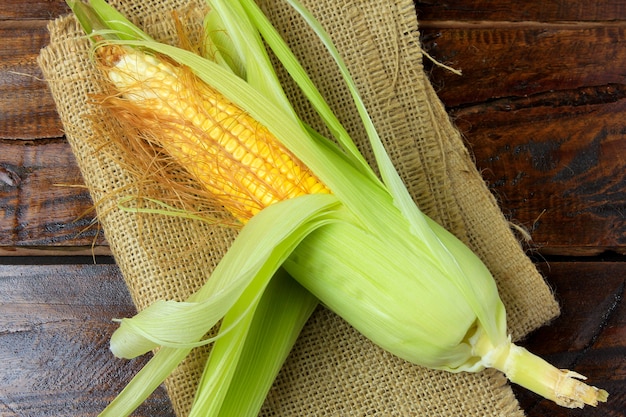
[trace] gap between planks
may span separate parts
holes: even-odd
[[[517,29],[521,28],[536,29],[569,30],[577,30],[581,29],[619,27],[626,28],[626,20],[598,21],[551,21],[547,22],[537,21],[506,21],[472,20],[463,21],[455,20],[419,20],[418,14],[419,29]]]

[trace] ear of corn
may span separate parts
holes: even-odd
[[[211,0],[212,14],[206,24],[214,23],[229,35],[229,40],[214,38],[211,54],[222,56],[213,60],[151,40],[100,1],[91,0],[97,15],[106,23],[106,16],[116,16],[111,28],[124,32],[123,42],[108,41],[122,52],[112,54],[107,73],[126,101],[133,103],[149,131],[159,131],[157,144],[184,166],[220,203],[243,222],[247,223],[207,284],[184,303],[165,301],[154,304],[133,318],[123,320],[111,343],[115,354],[129,358],[163,346],[147,367],[155,376],[144,373],[107,410],[103,415],[126,415],[138,397],[146,396],[156,381],[164,379],[189,348],[204,343],[203,336],[223,317],[223,323],[199,388],[192,415],[223,415],[236,407],[237,395],[249,389],[239,377],[244,365],[252,363],[255,335],[265,325],[278,334],[284,329],[281,347],[275,352],[263,345],[261,356],[281,360],[314,303],[286,304],[293,309],[275,316],[267,311],[262,300],[274,300],[279,290],[267,286],[281,265],[304,287],[369,338],[391,352],[414,363],[451,372],[477,371],[490,366],[505,372],[510,379],[564,406],[580,406],[606,400],[607,392],[583,384],[576,373],[560,371],[510,342],[506,328],[506,313],[488,269],[465,245],[422,213],[412,201],[386,153],[346,68],[324,30],[296,0],[289,0],[324,41],[343,74],[362,118],[383,180],[379,180],[288,49],[252,0]],[[267,57],[260,34],[288,70],[335,136],[338,147],[302,123],[287,102]],[[257,366],[252,369],[264,392],[276,371]],[[259,405],[258,395],[246,408],[251,416]],[[167,64],[158,54],[166,56],[177,64]],[[152,51],[153,56],[137,50],[139,46]]]
[[[469,339],[474,332],[488,328],[479,319],[463,287],[449,277],[445,267],[425,253],[411,254],[400,244],[383,240],[349,223],[344,222],[332,224],[314,231],[285,262],[284,266],[299,282],[376,344],[408,361],[432,368],[450,371],[476,370],[478,358],[474,357]],[[487,279],[480,263],[472,262],[473,269],[464,272],[480,272],[475,277],[484,287],[483,303],[492,313],[493,325],[501,325],[505,318],[503,307],[498,297],[495,285]],[[360,244],[351,247],[344,244],[347,238]],[[506,333],[500,333],[498,343],[506,342]],[[455,305],[437,300],[455,300]],[[359,253],[376,254],[367,258]],[[398,261],[406,256],[410,262]],[[407,311],[408,304],[412,306],[409,315]],[[358,302],[346,303],[347,298]]]
[[[329,193],[328,189],[290,152],[262,125],[205,83],[200,82],[183,68],[158,60],[152,56],[125,48],[110,46],[118,52],[107,54],[105,60],[108,66],[106,73],[116,89],[123,93],[122,106],[141,118],[142,128],[151,132],[149,137],[188,170],[192,176],[212,194],[215,200],[242,221],[246,221],[267,206],[286,199],[313,193]]]

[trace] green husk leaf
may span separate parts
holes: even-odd
[[[248,331],[256,314],[256,308],[261,299],[256,288],[247,288],[225,315],[222,321],[222,328],[231,328],[228,332],[218,339],[213,345],[200,382],[189,417],[202,416],[212,416],[217,414],[223,402],[236,370],[243,348],[246,344]],[[220,335],[224,331],[220,329]]]
[[[411,362],[432,368],[459,371],[473,367],[477,358],[473,357],[471,344],[464,339],[474,327],[477,318],[472,306],[436,260],[426,252],[417,252],[411,255],[405,254],[404,242],[385,241],[348,222],[337,222],[315,231],[302,242],[292,256],[284,262],[284,268],[306,288],[373,342],[398,356]],[[493,280],[483,278],[485,273],[477,268],[472,272],[483,272],[482,276],[476,276],[491,294],[489,308],[495,312],[499,302]],[[347,242],[359,242],[350,246]]]
[[[87,36],[96,30],[103,30],[107,29],[106,23],[101,20],[97,13],[96,14],[93,8],[79,0],[66,0],[66,2],[74,14]]]
[[[369,138],[383,182],[380,182],[282,39],[252,0],[209,0],[218,15],[206,19],[208,26],[213,22],[228,33],[228,38],[214,38],[215,60],[206,59],[188,51],[153,41],[102,0],[92,0],[96,17],[70,0],[85,28],[90,31],[104,24],[108,29],[95,32],[109,41],[142,48],[167,56],[192,69],[198,77],[221,92],[265,126],[333,191],[333,196],[307,196],[284,202],[261,211],[243,230],[206,285],[186,302],[159,301],[133,318],[123,320],[111,343],[114,352],[130,356],[161,346],[159,353],[129,386],[130,406],[116,400],[115,407],[127,412],[175,366],[190,347],[216,340],[193,412],[211,415],[230,412],[246,388],[240,377],[231,383],[247,362],[264,356],[272,360],[272,378],[304,320],[308,307],[291,305],[300,313],[294,322],[279,313],[277,323],[269,323],[274,315],[263,307],[265,297],[274,304],[281,290],[268,285],[282,264],[295,278],[369,338],[400,357],[425,366],[452,371],[476,371],[487,365],[513,372],[509,377],[515,382],[519,366],[536,361],[512,346],[506,335],[506,316],[494,282],[487,268],[465,245],[421,212],[414,203],[384,147],[344,62],[324,29],[297,0],[287,0],[317,33],[342,73]],[[326,123],[339,145],[333,144],[298,118],[285,96],[262,43],[266,41]],[[254,336],[267,324],[273,333],[287,327],[278,353],[267,349],[260,354],[253,352]],[[564,394],[569,402],[580,389],[572,380],[579,376],[568,374]],[[587,403],[606,400],[606,392],[590,388]],[[223,317],[223,324],[216,339],[200,339]],[[264,366],[254,366],[261,375],[254,379],[267,389],[270,372],[262,375]],[[559,383],[534,388],[550,399],[550,389],[558,390]],[[518,377],[520,382],[533,387],[534,377],[529,373]],[[245,407],[251,414],[261,399],[257,395]],[[550,380],[556,371],[546,365],[541,365]],[[116,32],[120,40],[110,40]]]
[[[342,124],[338,119],[309,76],[281,36],[254,1],[242,0],[241,3],[268,45],[307,98],[316,110],[339,144],[357,168],[374,182],[378,182],[378,179],[373,171]]]
[[[223,416],[253,417],[257,415],[274,380],[308,318],[318,304],[318,299],[294,281],[283,269],[279,269],[268,285],[254,313],[250,318],[249,326],[245,330],[243,322],[239,340],[229,337],[221,338],[214,344],[202,378],[199,383],[197,394],[189,417],[218,415]],[[222,325],[227,325],[229,317],[233,311],[229,311]],[[242,297],[237,303],[245,303]]]
[[[164,347],[159,349],[149,361],[133,378],[119,394],[114,399],[99,415],[99,417],[122,417],[130,415],[149,396],[173,371],[185,358],[191,350],[191,348],[172,348]]]
[[[206,41],[204,47],[203,56],[223,67],[230,69],[234,74],[243,79],[246,79],[246,70],[244,62],[244,57],[242,57],[232,41],[231,37],[227,34],[226,29],[220,15],[215,10],[211,9],[207,14],[205,18],[204,24],[206,36]]]
[[[206,0],[212,10],[219,14],[224,27],[230,38],[234,47],[243,62],[245,69],[245,79],[248,84],[266,97],[266,101],[271,101],[279,107],[281,111],[295,118],[295,113],[285,94],[270,61],[267,51],[257,30],[237,1]]]
[[[147,34],[131,22],[122,14],[103,0],[89,0],[89,5],[86,7],[91,7],[93,11],[97,14],[100,20],[105,23],[107,28],[114,32],[117,38],[123,40],[151,39]],[[74,1],[74,3],[79,3],[79,1]]]
[[[131,318],[125,318],[120,321],[120,326],[112,336],[111,349],[116,356],[126,358],[136,357],[159,346],[184,347],[193,346],[223,317],[245,291],[253,291],[259,298],[272,275],[301,240],[312,230],[331,220],[338,214],[334,211],[341,205],[333,195],[308,195],[278,203],[269,207],[250,220],[240,233],[205,285],[190,297],[186,302],[166,301],[156,302]]]
[[[253,417],[257,416],[274,381],[306,322],[318,304],[318,299],[296,282],[282,270],[279,270],[267,289],[258,308],[233,379],[237,383],[231,384],[219,413],[219,417]]]
[[[432,233],[426,223],[426,217],[416,206],[385,149],[381,139],[373,123],[356,85],[344,61],[328,33],[312,14],[297,0],[287,0],[296,11],[300,14],[322,42],[338,67],[353,98],[356,108],[365,128],[378,166],[386,186],[392,196],[396,205],[411,224],[411,231],[430,245],[432,250],[441,245]],[[241,0],[249,4],[254,4],[253,0]]]
[[[441,260],[441,264],[450,271],[452,275],[458,277],[457,287],[473,304],[473,309],[491,337],[495,340],[501,332],[494,324],[491,311],[478,301],[483,299],[476,292],[477,286],[471,282],[472,278],[464,273],[463,267],[433,229],[433,222],[421,212],[415,203],[392,162],[370,117],[368,111],[355,83],[346,65],[328,33],[309,11],[297,0],[287,0],[298,12],[315,32],[325,46],[337,65],[351,94],[368,136],[373,152],[384,182],[393,198],[394,203],[409,222],[409,231],[418,237],[429,249],[435,258]],[[253,3],[253,0],[241,0],[247,3]],[[485,270],[486,276],[491,277],[490,273]]]
[[[119,357],[134,357],[158,346],[163,346],[146,367],[128,385],[102,416],[126,416],[158,386],[186,355],[199,339],[211,329],[219,319],[228,313],[225,326],[230,330],[220,337],[230,338],[223,345],[241,349],[250,320],[261,297],[272,276],[301,240],[317,228],[341,218],[338,201],[331,195],[308,195],[278,203],[259,213],[244,227],[206,284],[186,302],[167,301],[153,304],[132,318],[122,320],[111,341],[111,349]],[[226,372],[209,373],[213,377],[230,379],[228,373],[234,372],[236,363],[228,352],[220,354],[217,350],[215,356]]]

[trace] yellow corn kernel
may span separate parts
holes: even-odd
[[[194,77],[189,71],[141,52],[109,46],[103,48],[114,49],[102,54],[108,77],[125,99],[136,106],[152,135],[165,151],[173,157],[229,211],[244,223],[264,208],[279,201],[311,193],[330,193],[329,189],[322,183],[261,124],[214,89]]]

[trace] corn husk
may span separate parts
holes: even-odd
[[[526,274],[530,270],[530,276],[534,276],[536,280],[537,278],[536,271],[533,271],[533,269],[522,256],[519,248],[516,243],[514,238],[506,229],[506,224],[502,219],[501,214],[494,217],[489,217],[485,223],[487,223],[483,227],[492,231],[489,233],[493,233],[493,229],[494,223],[499,225],[500,229],[505,231],[504,234],[506,237],[505,241],[509,242],[512,248],[516,248],[512,252],[518,256],[507,257],[505,262],[509,267],[511,262],[518,264],[526,265],[526,269],[522,268]],[[442,210],[438,215],[437,211],[432,209],[432,203],[428,203],[428,198],[425,198],[418,193],[415,192],[415,184],[413,184],[409,181],[413,190],[414,194],[425,199],[425,203],[421,206],[433,212],[435,217],[440,218],[444,218],[444,225],[448,219],[452,217],[455,218],[457,223],[451,222],[454,224],[461,225],[463,222],[463,216],[467,217],[468,216],[467,212],[463,210],[459,210],[455,211],[450,209]],[[520,321],[523,323],[522,328],[527,330],[535,326],[544,319],[548,316],[554,314],[554,304],[550,301],[549,292],[545,290],[545,286],[544,288],[545,295],[544,293],[545,300],[548,300],[547,305],[552,305],[547,310],[552,312],[544,315],[543,318],[538,319],[536,316],[529,320],[530,314],[528,314],[528,310],[531,310],[527,307],[523,307],[527,312],[522,314],[522,318],[526,313],[526,318]],[[435,102],[435,105],[430,104],[426,104],[426,115],[432,120],[427,124],[427,128],[433,128],[433,126],[438,126],[443,123],[445,129],[441,129],[445,132],[449,127],[446,122],[444,117],[444,122],[438,121],[434,122],[432,117],[433,113],[439,112],[441,111],[439,107],[437,102]],[[432,182],[437,185],[437,181],[433,178],[442,178],[441,183],[446,184],[450,184],[451,179],[447,177],[453,175],[447,174],[442,175],[438,173],[439,177],[432,175],[426,175],[422,178],[418,178],[419,181],[424,181],[424,178]],[[483,192],[482,196],[486,197],[487,207],[491,209],[486,212],[494,215],[494,207],[493,202],[490,198],[486,192],[485,188],[480,188]],[[441,201],[447,201],[453,208],[456,204],[460,204],[455,201],[458,197],[461,201],[460,197],[454,195],[449,198],[440,200],[436,199],[437,203],[435,204],[442,204]],[[158,251],[153,251],[155,252],[149,251],[152,255],[148,254],[147,258],[147,263],[155,265],[159,265],[159,262],[154,262],[155,260],[154,258],[159,256],[154,254],[154,252],[158,253]],[[458,231],[461,236],[464,240],[468,240],[468,235],[466,234],[467,230],[467,225],[459,227],[460,232]],[[468,171],[472,173],[471,167],[471,163],[464,159],[461,160],[465,160],[465,163],[463,165],[463,170],[461,170],[465,175]],[[408,405],[412,401],[402,401],[398,403],[398,407],[418,407],[418,405],[412,406],[414,405]],[[127,267],[127,271],[131,271],[125,276],[132,276],[136,275],[136,266]],[[143,299],[144,295],[140,294],[135,296],[139,300],[138,303],[141,307],[142,303],[144,305],[148,302],[150,302]],[[497,262],[492,261],[488,264],[492,264],[493,268],[496,272],[502,267],[499,265],[493,265],[499,263],[499,261]],[[121,250],[116,253],[118,259],[123,259],[125,255],[125,251]],[[445,195],[445,194],[449,193],[450,189],[449,187],[440,187],[442,188],[441,192]],[[500,282],[504,281],[506,282],[508,278],[504,280],[502,279],[502,275],[509,277],[511,272],[507,272],[507,274],[501,273],[499,279],[500,277]],[[516,301],[512,301],[513,305],[520,305],[520,303],[516,297],[509,297]],[[421,193],[428,193],[430,188],[435,187],[432,185],[427,185],[425,191],[421,191]],[[515,314],[519,315],[519,310],[513,308],[512,310],[515,318]],[[415,174],[413,173],[404,171],[403,174],[406,176],[410,176]],[[93,183],[92,186],[96,194],[101,191],[98,187],[93,187]],[[430,89],[426,88],[425,90],[427,96],[432,93]],[[159,280],[156,280],[156,283],[150,283],[150,285],[155,286],[159,286]],[[122,241],[117,243],[116,245],[124,245],[128,242],[124,242],[122,238]],[[451,158],[445,158],[446,162],[451,161],[449,160],[455,161],[455,157]],[[115,232],[108,231],[106,236],[110,236],[112,233],[115,237]],[[347,7],[352,13],[356,13],[356,9]],[[436,142],[436,148],[441,148],[441,142]],[[454,155],[458,156],[448,148],[450,153],[445,156]],[[80,150],[80,146],[76,145],[77,150],[77,154],[81,154]],[[407,160],[411,161],[413,160],[406,155],[402,155],[402,158],[410,158]],[[417,169],[414,171],[416,172],[424,170],[425,169],[421,167]],[[494,257],[493,253],[488,256],[485,255],[485,258],[489,259],[489,257]],[[474,203],[473,199],[471,203],[465,203],[468,207]],[[145,226],[141,231],[145,233],[147,228]],[[464,158],[466,157],[462,151],[460,155]],[[130,284],[132,289],[134,286],[136,289],[136,284]],[[521,331],[517,330],[519,335],[525,331],[523,330]],[[102,217],[107,218],[109,212]],[[107,230],[115,230],[114,226]],[[474,236],[474,232],[470,232],[470,236]],[[297,384],[293,384],[289,386],[297,387]],[[334,402],[330,401],[324,404],[331,404]],[[481,241],[481,245],[475,244],[475,246],[479,246],[484,245]],[[393,157],[399,158],[398,153]],[[477,227],[469,223],[468,223],[471,227]],[[452,137],[458,139],[453,133]],[[358,18],[362,13],[357,13]],[[415,145],[415,140],[410,141]],[[92,168],[86,168],[85,171],[87,171]],[[172,240],[175,242],[181,238]],[[217,255],[219,255],[219,252],[213,252]],[[517,259],[517,261],[511,261],[511,259]],[[407,5],[402,6],[410,9]],[[423,77],[421,80],[422,84],[424,82]],[[124,264],[124,261],[120,261],[121,264]],[[413,154],[413,158],[418,155]],[[211,231],[211,233],[216,233],[215,231]],[[471,383],[467,386],[473,386]],[[170,220],[167,220],[166,223],[170,222]],[[193,229],[197,226],[194,224]],[[135,272],[131,272],[134,268]],[[504,290],[504,294],[508,293]],[[503,260],[502,263],[503,265],[505,263]],[[203,278],[204,280],[204,274],[202,274]],[[495,384],[497,385],[500,383],[498,382]],[[360,342],[357,346],[361,345]],[[413,43],[415,40],[413,37]],[[458,194],[462,196],[464,194]],[[475,196],[471,197],[475,199]],[[110,220],[113,217],[109,217]],[[175,227],[174,225],[169,227]],[[214,262],[213,260],[208,262]],[[533,287],[534,290],[537,287]],[[539,299],[543,299],[540,296]],[[529,322],[534,324],[528,324]],[[416,380],[420,380],[417,377]],[[279,381],[279,387],[280,385],[280,379]],[[139,239],[144,241],[145,244],[145,240]],[[480,254],[481,250],[478,251]],[[514,410],[515,406],[512,407]],[[525,286],[520,286],[523,288]],[[498,277],[498,274],[495,275]],[[515,288],[515,285],[512,286]],[[451,217],[451,213],[453,214]],[[219,237],[217,240],[219,241]],[[112,244],[114,247],[116,246]],[[399,369],[403,367],[399,367]],[[93,155],[90,156],[93,157]],[[466,184],[463,185],[466,186]],[[199,256],[202,257],[202,255]],[[509,292],[510,295],[510,289]],[[515,326],[512,327],[515,328]],[[312,344],[315,345],[315,343]]]

